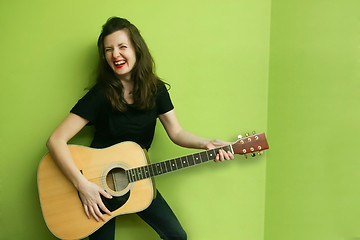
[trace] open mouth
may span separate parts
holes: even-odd
[[[126,61],[125,60],[121,60],[119,61],[115,61],[114,63],[115,67],[120,68],[121,68],[125,65]]]

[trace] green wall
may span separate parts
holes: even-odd
[[[359,172],[360,166],[357,150],[360,142],[358,138],[360,131],[359,125],[360,119],[359,107],[360,97],[360,20],[359,16],[360,2],[355,0],[336,1],[332,0],[300,1],[272,0],[270,54],[268,134],[271,140],[271,150],[267,154],[265,240],[289,239],[294,240],[354,240],[360,238],[359,218],[360,214],[360,193],[359,188],[360,176]]]
[[[239,133],[253,130],[266,131],[271,149],[263,157],[246,160],[238,155],[235,161],[218,164],[209,164],[158,177],[157,185],[176,213],[187,231],[190,239],[303,240],[354,240],[360,237],[358,225],[360,213],[359,166],[357,155],[360,116],[358,104],[360,100],[360,37],[359,0],[322,0],[310,1],[260,0],[252,1],[240,0],[210,1],[144,1],[120,2],[111,0],[101,1],[64,1],[53,3],[49,1],[5,1],[0,1],[1,51],[0,86],[1,91],[0,150],[1,155],[0,180],[0,239],[55,239],[47,229],[42,217],[37,194],[36,173],[39,161],[46,152],[45,143],[47,138],[92,81],[96,64],[96,40],[102,25],[109,16],[124,16],[139,27],[156,61],[158,74],[172,85],[171,94],[179,120],[185,128],[199,135],[233,141]],[[151,229],[134,215],[118,217],[116,239],[158,239]],[[188,154],[195,151],[173,146],[159,124],[150,154],[153,162]],[[88,144],[93,129],[85,129],[74,138],[71,143]]]
[[[0,4],[0,24],[1,28],[0,47],[1,56],[0,85],[1,118],[0,123],[1,147],[0,187],[1,191],[0,204],[0,239],[55,239],[47,229],[42,217],[37,193],[36,176],[38,163],[46,152],[45,143],[50,133],[65,116],[93,79],[96,62],[96,42],[101,26],[107,18],[114,15],[128,18],[139,27],[156,61],[158,74],[172,85],[171,93],[178,117],[184,128],[203,136],[231,141],[235,140],[238,134],[254,130],[258,132],[267,130],[267,107],[270,24],[270,0],[247,1],[243,0],[209,1],[121,1],[67,0],[54,2],[35,0],[31,1],[3,0]],[[239,156],[233,161],[220,164],[210,163],[206,165],[157,178],[157,185],[176,213],[187,231],[190,239],[263,239],[264,230],[265,182],[265,157],[247,160]],[[158,239],[149,227],[134,216],[122,216],[117,221],[117,239]],[[174,146],[159,126],[150,155],[154,162],[180,156],[194,151]],[[71,142],[79,144],[88,144],[92,130],[86,128]]]

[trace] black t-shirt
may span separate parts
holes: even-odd
[[[149,149],[153,139],[157,116],[167,112],[174,108],[165,85],[159,87],[157,95],[155,108],[149,111],[140,111],[129,105],[127,112],[122,112],[115,110],[105,96],[100,86],[96,85],[83,97],[78,101],[76,105],[69,111],[89,121],[89,124],[93,124],[95,127],[95,133],[94,138],[91,144],[91,147],[98,148],[108,147],[117,143],[125,141],[134,141],[144,148]]]

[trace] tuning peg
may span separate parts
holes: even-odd
[[[241,139],[242,137],[242,135],[238,135],[238,139]]]
[[[245,134],[246,137],[249,137],[250,135],[247,131]]]
[[[251,153],[251,156],[254,157],[257,155],[255,153]]]
[[[255,135],[257,133],[254,131],[252,131],[252,134]]]
[[[263,151],[259,151],[258,153],[259,157],[261,155],[263,155]]]
[[[245,159],[247,159],[247,155],[245,153],[244,155]]]

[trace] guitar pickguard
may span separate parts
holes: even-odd
[[[121,196],[113,196],[113,198],[111,199],[105,198],[105,197],[101,195],[101,198],[104,204],[107,208],[108,209],[112,212],[122,207],[128,200],[130,196],[130,191],[127,192],[127,193]],[[100,208],[100,210],[104,215],[105,213]]]

